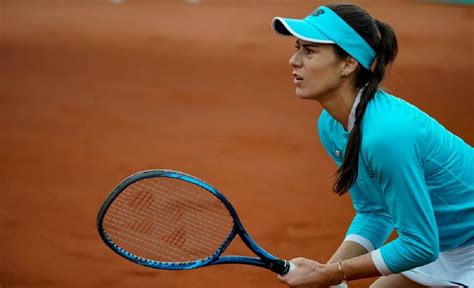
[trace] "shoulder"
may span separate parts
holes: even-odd
[[[329,123],[332,117],[329,114],[325,109],[322,109],[322,110],[319,116],[317,124],[318,124],[318,129],[320,129],[320,130],[328,126]]]
[[[334,154],[335,149],[339,131],[337,129],[337,125],[336,120],[331,117],[327,111],[323,109],[319,117],[318,122],[318,130],[319,138],[323,146],[328,153],[339,166],[340,162],[339,156]]]
[[[344,135],[344,130],[339,122],[332,117],[324,108],[319,117],[317,125],[318,131],[320,137],[323,142],[328,141],[334,141],[339,142]]]
[[[330,136],[334,120],[330,115],[325,109],[323,109],[318,119],[317,124],[318,132],[321,139],[322,140],[329,140],[329,136]]]
[[[426,128],[423,122],[426,121],[426,114],[414,106],[405,101],[383,91],[379,91],[374,99],[369,104],[363,119],[362,134],[362,144],[363,149],[381,157],[385,157],[390,152],[400,154],[417,145],[426,133]]]
[[[364,115],[362,127],[363,135],[371,140],[386,141],[403,141],[415,136],[423,132],[424,124],[429,118],[425,113],[409,103],[401,99],[380,90],[374,98],[369,104]]]

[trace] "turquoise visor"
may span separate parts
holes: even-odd
[[[291,35],[303,40],[316,43],[332,44],[336,44],[344,50],[361,64],[366,69],[371,70],[371,65],[376,57],[376,53],[372,48],[356,31],[334,12],[325,6],[321,6],[304,19],[294,19],[278,17],[273,18],[272,23],[273,30],[282,35]]]

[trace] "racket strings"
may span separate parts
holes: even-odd
[[[148,208],[152,212],[151,217],[157,219],[156,215],[159,215],[163,217],[172,225],[183,216],[183,207],[193,210],[193,217],[197,220],[204,222],[209,225],[206,226],[198,225],[194,222],[190,222],[189,225],[193,226],[200,229],[203,229],[211,235],[216,235],[221,244],[221,233],[215,233],[219,231],[228,224],[228,221],[221,220],[223,210],[216,210],[212,205],[218,204],[222,205],[221,209],[224,207],[220,201],[207,191],[205,192],[213,197],[210,199],[212,200],[211,204],[206,206],[191,199],[178,199],[174,194],[172,190],[167,189],[164,187],[160,187],[171,193],[166,194],[167,199],[161,197],[161,193],[155,196],[159,198],[157,204],[153,204]],[[164,203],[169,199],[177,201],[169,206],[171,207],[160,205],[160,203]],[[209,207],[222,214],[212,213],[210,212]],[[172,211],[172,213],[168,213],[162,216],[163,211]],[[209,201],[209,198],[204,200],[201,196],[202,202]],[[199,212],[204,209],[207,213],[207,214]],[[200,204],[200,207],[195,205],[192,204]],[[143,189],[146,187],[141,187],[139,188]],[[143,185],[142,183],[137,185]],[[134,189],[133,187],[129,189]]]
[[[108,225],[113,225],[117,228],[125,228],[125,232],[134,234],[129,236],[135,240],[141,238],[145,240],[140,241],[140,245],[149,245],[152,249],[157,245],[161,245],[152,238],[148,237],[145,235],[140,235],[139,230],[140,225],[135,225],[138,221],[143,221],[144,217],[140,218],[132,217],[126,211],[118,214],[117,216],[122,216],[127,217],[132,221],[125,222],[121,221],[115,217],[109,217],[116,223],[105,221]],[[197,235],[192,235],[190,236],[194,242],[192,247],[192,251],[186,251],[190,249],[183,249],[181,252],[185,253],[184,257],[178,257],[174,254],[167,258],[174,257],[174,262],[185,262],[191,258],[193,259],[198,258],[203,258],[209,256],[209,242],[202,241],[195,237]],[[174,248],[182,248],[182,246],[186,240],[187,236],[183,229],[183,225],[179,227],[173,227],[175,231],[164,231],[161,229],[155,229],[153,237],[162,234],[159,239],[170,245],[175,246]],[[169,249],[164,251],[171,253],[177,249]],[[221,243],[213,241],[216,247],[219,247]],[[201,256],[196,256],[197,252]],[[198,233],[197,236],[201,236]],[[134,254],[140,254],[136,252]],[[123,232],[121,236],[123,236]]]
[[[123,244],[124,243],[131,247],[135,248],[142,251],[146,251],[149,255],[153,255],[157,257],[161,257],[166,261],[161,262],[174,262],[177,258],[182,256],[177,254],[175,255],[171,252],[166,252],[166,254],[172,256],[176,257],[171,257],[163,256],[162,252],[166,250],[161,251],[151,250],[155,247],[149,248],[146,247],[148,243],[142,239],[133,237],[126,233],[123,233],[108,226],[109,233],[113,233],[114,240],[118,240]],[[112,226],[119,228],[121,226],[116,226],[112,224],[108,223],[111,227]],[[145,257],[149,259],[153,259],[156,257]],[[157,249],[162,249],[161,247]],[[136,255],[133,251],[132,253]]]
[[[138,256],[143,257],[149,259],[161,259],[160,262],[188,262],[186,257],[183,257],[183,254],[189,258],[195,257],[195,251],[190,251],[187,249],[183,249],[182,253],[174,253],[173,251],[167,250],[156,240],[152,238],[144,237],[135,237],[129,234],[123,232],[122,227],[109,222],[106,223],[110,226],[106,229],[108,229],[108,233],[112,233],[114,240],[119,240],[121,243],[120,247],[124,247],[123,243],[130,245],[126,250]],[[137,251],[144,251],[148,253],[148,257],[144,257],[142,254],[138,254],[134,251],[129,248],[132,247]],[[177,259],[182,259],[182,261],[177,261]],[[149,257],[150,255],[155,257]]]
[[[174,223],[179,223],[179,219],[183,216],[175,217],[171,219],[160,219],[153,214],[150,216],[146,214],[142,213],[137,213],[136,217],[133,215],[127,214],[128,212],[125,205],[117,201],[116,205],[117,213],[122,214],[122,216],[135,220],[134,225],[133,223],[130,227],[132,231],[134,227],[139,228],[142,226],[146,226],[141,222],[147,222],[152,224],[158,223],[163,220],[169,222],[169,226],[160,226],[156,227],[157,229],[162,228],[167,230],[164,231],[175,231],[175,229],[182,227]],[[207,228],[207,227],[190,222],[188,223],[190,231],[195,231],[197,232],[202,230],[206,232],[210,236],[214,236],[214,238],[210,237],[209,236],[208,240],[218,240],[215,242],[221,243],[221,238],[222,234],[216,232],[215,228],[212,230]],[[156,213],[160,213],[160,209],[166,207],[159,207],[157,204],[157,209],[150,209],[151,212]],[[148,232],[141,230],[135,229],[135,232]],[[152,217],[149,219],[143,217]],[[179,214],[182,215],[182,213]]]
[[[173,230],[165,230],[160,227],[152,226],[156,223],[151,221],[151,227],[147,230],[154,229],[154,232],[148,231],[146,233],[133,231],[138,235],[143,235],[144,238],[152,236],[160,235],[167,235],[160,238],[166,242],[170,242],[170,244],[173,244],[173,240],[177,237],[180,237],[176,240],[178,243],[185,233],[181,231],[183,231],[183,225],[178,227],[174,227]],[[115,216],[112,216],[108,219],[107,224],[115,225],[118,227],[130,227],[130,223],[124,222],[119,218]],[[196,245],[202,244],[203,247],[207,247],[208,243],[203,241],[202,239],[196,238]],[[197,236],[199,231],[195,229],[189,229],[191,235]],[[208,239],[214,244],[220,244],[222,243],[213,239]],[[123,213],[117,213],[117,215],[129,217],[130,216]],[[141,219],[135,219],[135,221],[141,221]],[[129,231],[129,229],[126,230]]]
[[[164,235],[169,235],[161,237],[161,239],[170,244],[178,245],[182,246],[185,234],[183,229],[183,225],[176,227],[176,225],[173,225],[172,230],[168,229],[168,231],[163,231],[160,229],[156,229]],[[134,220],[130,223],[120,223],[122,226],[127,224],[127,227],[135,232],[145,232],[145,234],[151,234],[144,230],[146,226],[148,231],[151,225],[143,225],[144,218],[130,217],[131,220]],[[208,243],[199,240],[198,237],[195,249],[204,247],[205,248]],[[128,217],[127,211],[123,209],[120,209],[122,213],[118,213],[122,216]],[[193,230],[191,226],[190,233],[196,231],[196,235],[198,230],[194,229]],[[154,221],[145,221],[148,223],[154,224]],[[221,242],[213,241],[216,244],[221,244]],[[121,221],[113,217],[112,220]],[[148,241],[151,239],[145,239]],[[152,244],[156,244],[153,241]],[[172,224],[174,222],[169,222]],[[154,220],[156,219],[151,219]],[[223,239],[218,239],[221,240]]]
[[[150,229],[150,224],[152,225],[156,232],[162,232],[163,235],[167,234],[169,235],[168,239],[172,241],[175,237],[183,234],[182,232],[174,233],[177,229],[182,229],[183,225],[179,226],[174,224],[175,222],[170,221],[168,226],[157,226],[153,224],[159,223],[160,219],[155,216],[157,214],[152,214],[150,219],[143,217],[150,217],[145,214],[141,213],[141,215],[130,215],[127,210],[125,205],[123,204],[118,199],[114,202],[117,202],[114,208],[115,210],[113,215],[112,212],[109,219],[119,221],[122,219],[120,217],[124,218],[129,217],[130,220],[133,220],[133,224],[121,222],[122,225],[127,225],[129,229],[136,232],[140,232],[144,234],[151,234]],[[222,244],[222,234],[216,234],[214,230],[205,229],[207,227],[198,226],[193,223],[189,223],[188,230],[191,234],[198,236],[202,233],[200,229],[204,230],[210,236],[214,236],[208,238],[207,241],[211,241],[215,244]],[[204,245],[208,245],[207,242],[203,242],[203,240],[197,237],[196,238],[197,244],[201,243]],[[159,213],[159,209],[153,209],[152,212],[155,213]],[[143,222],[147,222],[147,224],[143,225],[142,221]],[[118,218],[115,216],[121,216]],[[147,228],[145,231],[145,226]]]
[[[203,221],[207,221],[210,226],[215,226],[217,230],[221,229],[222,225],[228,224],[228,219],[223,219],[221,218],[224,207],[226,214],[228,214],[227,210],[223,204],[223,203],[210,193],[206,191],[206,193],[209,195],[203,194],[208,197],[201,197],[201,193],[197,193],[194,195],[196,200],[189,198],[182,198],[174,197],[173,190],[167,188],[163,186],[158,186],[171,193],[167,196],[179,202],[180,205],[186,206],[190,209],[196,209],[195,217],[200,219]],[[173,187],[180,188],[179,190],[187,192],[184,188],[173,185]],[[201,213],[198,211],[204,209],[206,213]],[[210,194],[213,198],[208,198]],[[157,181],[163,182],[161,179]],[[216,208],[215,205],[220,205]]]
[[[233,228],[233,220],[224,204],[215,196],[208,191],[194,184],[177,179],[169,178],[150,178],[133,183],[120,193],[111,204],[104,217],[104,231],[113,242],[124,249],[137,256],[160,262],[190,262],[212,256],[227,239]]]
[[[213,201],[216,199],[210,198],[212,199],[208,207],[212,210],[216,212],[213,216],[220,216],[222,211],[221,207],[223,206],[221,201]],[[152,185],[156,185],[160,183],[168,184],[171,188],[176,189],[183,192],[189,192],[184,188],[179,186],[172,183],[168,183],[163,180],[159,179],[157,179],[157,183],[156,183],[153,182]],[[201,201],[207,201],[210,199],[208,195],[206,194],[201,193],[197,193],[194,195],[199,201],[195,201],[194,203],[199,205],[203,203]],[[173,191],[165,186],[158,186],[170,192]],[[219,204],[218,208],[213,206],[216,205]],[[199,187],[199,189],[204,189],[200,187]],[[217,198],[213,196],[213,197],[217,199]],[[192,199],[188,199],[191,200],[192,202]],[[197,187],[199,186],[194,186]],[[176,194],[179,195],[181,194]]]
[[[132,226],[130,228],[130,222],[123,222],[123,219],[128,218],[134,222],[131,223],[136,223],[142,221],[146,221],[152,225],[152,228],[156,234],[168,235],[172,236],[176,229],[182,229],[182,226],[171,225],[163,227],[154,225],[160,220],[154,216],[150,219],[142,218],[148,215],[136,215],[138,216],[130,215],[121,203],[116,201],[117,202],[114,208],[114,213],[110,213],[108,218],[104,222],[108,224],[117,226],[118,228],[122,227],[126,227],[128,231],[133,230],[135,233],[144,234],[143,238],[152,235],[151,229],[147,229],[146,233],[139,231]],[[213,238],[209,237],[207,240],[212,242],[214,244],[222,244],[222,238],[219,238],[220,235],[214,234]],[[203,228],[195,225],[190,225],[195,227],[189,227],[190,234],[193,235],[198,236],[200,232],[199,228]],[[196,237],[196,245],[202,244],[203,247],[207,247],[208,243],[203,241],[203,239]],[[215,232],[210,230],[206,229],[205,230],[213,233]]]

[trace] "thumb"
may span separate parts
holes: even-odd
[[[284,275],[280,275],[280,273],[277,277],[278,280],[283,283],[287,283],[287,277],[294,269],[295,271],[296,266],[292,261],[288,261],[289,263],[289,269],[287,273]]]

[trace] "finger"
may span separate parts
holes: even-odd
[[[297,267],[299,263],[305,263],[303,262],[307,261],[307,259],[302,257],[298,257],[293,259],[290,260],[290,262],[294,263]]]
[[[285,276],[278,275],[277,277],[278,281],[280,281],[282,283],[288,284],[287,283]]]
[[[288,269],[284,274],[280,274],[277,276],[279,280],[280,279],[286,279],[290,273],[296,269],[296,265],[290,261],[288,261],[288,267],[287,265]]]

